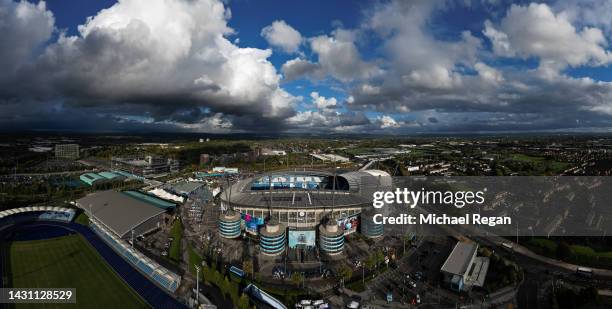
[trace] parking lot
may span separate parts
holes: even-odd
[[[451,305],[455,303],[452,298],[454,295],[440,286],[440,274],[439,270],[452,249],[454,242],[450,239],[441,237],[424,240],[418,248],[411,248],[407,255],[400,259],[396,269],[390,269],[367,283],[368,289],[359,294],[364,303],[369,303],[373,305],[389,305],[394,307],[416,305],[424,306]]]

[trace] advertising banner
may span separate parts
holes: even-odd
[[[344,231],[344,235],[348,235],[353,233],[357,231],[359,227],[360,222],[359,217],[359,215],[353,215],[355,216],[351,216],[341,219],[337,220],[337,222],[338,226],[342,228]]]
[[[295,248],[298,246],[313,247],[315,246],[316,234],[315,230],[289,230],[289,248]]]
[[[264,225],[264,219],[259,217],[251,216],[253,215],[241,213],[241,219],[243,220],[245,227],[246,232],[252,234],[256,235],[260,226]]]

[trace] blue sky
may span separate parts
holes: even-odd
[[[47,130],[125,131],[136,130],[224,132],[262,131],[409,134],[426,132],[607,131],[612,127],[612,55],[609,43],[612,38],[612,3],[603,0],[522,2],[480,0],[462,1],[260,1],[176,0],[139,2],[135,0],[107,1],[50,0],[46,2],[1,0],[0,12],[14,13],[0,27],[6,35],[0,45],[13,47],[0,49],[0,62],[10,69],[0,81],[0,130],[29,128]]]

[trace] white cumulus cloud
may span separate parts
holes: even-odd
[[[505,16],[497,27],[487,20],[484,33],[491,41],[495,52],[501,56],[536,57],[540,59],[540,69],[544,74],[553,75],[568,66],[576,67],[583,65],[589,65],[596,66],[608,64],[612,59],[612,55],[605,48],[607,44],[605,37],[600,29],[589,27],[578,29],[569,21],[566,14],[555,14],[548,5],[533,3],[527,6],[512,5]]]
[[[313,104],[319,109],[323,109],[336,107],[337,102],[336,98],[333,97],[327,98],[323,96],[320,96],[318,92],[311,92],[310,96],[311,96]]]
[[[281,49],[282,50],[287,53],[294,53],[298,51],[300,46],[302,42],[302,37],[300,33],[288,24],[283,20],[277,20],[270,25],[263,28],[261,32],[261,36],[265,38],[270,45]]]
[[[386,115],[381,116],[377,117],[377,121],[379,124],[381,129],[390,128],[396,128],[400,127],[400,125],[395,119],[390,116]]]

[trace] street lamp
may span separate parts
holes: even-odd
[[[196,270],[196,304],[199,305],[199,278],[200,266],[196,264],[194,264],[194,266]]]
[[[362,283],[365,287],[365,263],[361,263],[362,273]]]

